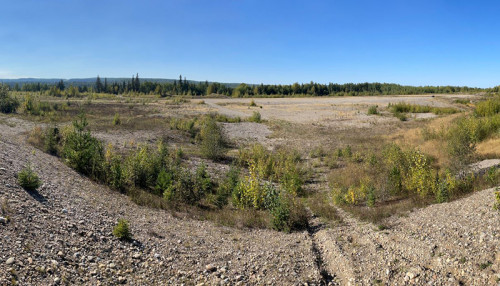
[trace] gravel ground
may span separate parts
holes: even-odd
[[[374,284],[399,285],[500,285],[500,212],[493,210],[494,189],[484,190],[453,202],[434,205],[385,220],[386,229],[381,230],[373,224],[361,222],[339,209],[342,223],[328,228],[313,217],[308,231],[286,234],[268,230],[237,229],[217,226],[209,222],[174,217],[168,212],[137,206],[129,198],[83,177],[66,166],[57,158],[43,153],[26,144],[25,133],[35,125],[24,120],[0,116],[0,286],[17,282],[21,285],[113,285],[117,284],[138,285],[323,285],[370,285]],[[27,192],[17,185],[16,173],[30,162],[45,184],[37,192]],[[133,242],[119,241],[110,232],[120,217],[129,220],[134,238]],[[267,127],[253,124],[232,132],[244,139],[259,140],[267,136]],[[259,130],[263,132],[247,135],[245,130]]]
[[[312,242],[307,232],[288,234],[267,230],[241,230],[216,226],[208,222],[174,218],[167,212],[140,207],[131,202],[126,196],[116,193],[81,176],[63,164],[56,158],[35,150],[21,142],[8,140],[2,136],[0,140],[0,197],[7,221],[0,219],[0,284],[4,285],[16,280],[22,285],[46,285],[64,283],[68,284],[109,285],[124,283],[131,285],[198,284],[278,284],[297,285],[306,282],[319,285],[320,278],[312,249]],[[30,161],[44,183],[38,192],[30,193],[20,188],[16,182],[16,175]],[[113,226],[119,218],[128,218],[135,239],[133,243],[117,240],[111,234]]]

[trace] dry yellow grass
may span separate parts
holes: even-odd
[[[445,129],[451,125],[452,121],[464,114],[454,114],[436,118],[423,125],[416,128],[408,129],[403,129],[393,134],[387,136],[388,140],[396,143],[402,146],[416,147],[423,152],[435,158],[437,166],[443,166],[449,163],[450,159],[448,153],[444,151],[446,147],[441,140],[424,140],[422,133],[424,126],[433,131],[447,130]]]
[[[477,145],[477,153],[482,156],[489,157],[499,158],[500,156],[500,138],[491,138],[484,141]]]

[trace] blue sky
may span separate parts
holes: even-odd
[[[245,0],[224,1],[212,0],[133,1],[53,0],[14,1],[0,0],[2,15],[0,19],[0,78],[36,77],[45,78],[104,77],[129,77],[137,72],[142,77],[176,78],[181,74],[189,79],[228,82],[271,83],[316,82],[324,83],[369,82],[389,82],[414,85],[462,85],[488,87],[500,84],[500,1],[427,0],[359,1],[267,1]]]

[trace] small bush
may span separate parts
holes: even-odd
[[[237,167],[231,166],[230,170],[226,174],[224,179],[219,185],[216,191],[214,200],[214,204],[219,208],[221,208],[228,203],[228,199],[234,191],[236,187],[237,187],[239,183],[239,179],[240,171]]]
[[[18,173],[18,182],[21,187],[28,191],[34,191],[41,185],[41,181],[36,173],[33,169],[32,169],[30,164],[28,164],[25,168]]]
[[[378,106],[374,105],[375,106],[370,106],[367,113],[369,115],[375,115],[379,114],[378,109],[377,111]]]
[[[252,99],[249,105],[251,107],[256,107],[257,106],[254,100]]]
[[[248,121],[253,122],[260,123],[262,121],[261,118],[261,114],[259,113],[260,112],[254,111],[251,117],[249,117]]]
[[[200,131],[201,143],[200,149],[203,156],[209,159],[214,160],[219,160],[223,158],[226,150],[225,145],[226,145],[224,135],[222,130],[213,117],[208,117],[204,123]]]
[[[407,116],[404,113],[396,112],[395,111],[394,116],[397,118],[401,121],[406,121],[408,120]]]
[[[83,174],[88,175],[96,179],[102,179],[103,175],[104,149],[101,142],[91,135],[90,131],[87,130],[87,121],[83,113],[79,118],[73,122],[73,128],[64,139],[62,154],[69,166],[73,168],[77,171]]]
[[[187,170],[179,169],[176,175],[173,185],[164,192],[163,197],[168,201],[180,202],[192,205],[196,204],[203,196],[202,190],[195,185],[195,181],[192,174]]]
[[[115,113],[112,123],[114,126],[122,124],[121,123],[120,115],[117,113]]]
[[[492,116],[497,114],[500,113],[500,96],[496,96],[496,97],[488,99],[489,100],[478,102],[475,108],[475,114],[478,116],[483,117]]]
[[[117,224],[113,229],[112,234],[116,237],[123,240],[131,240],[132,236],[130,231],[129,228],[129,223],[127,220],[123,219],[119,219]]]
[[[164,167],[167,161],[168,153],[164,144],[160,142],[157,149],[152,148],[146,145],[139,146],[134,152],[127,156],[125,163],[125,172],[127,177],[127,181],[132,185],[147,189],[147,188],[156,186],[158,175]]]
[[[158,175],[157,182],[155,187],[156,193],[161,195],[168,191],[172,188],[173,184],[173,177],[172,173],[168,172],[164,169],[162,169]]]
[[[58,127],[51,127],[53,128],[49,128],[45,131],[44,142],[44,151],[52,155],[58,155],[59,151],[59,148],[58,148],[61,138]]]
[[[9,89],[7,85],[3,84],[0,83],[0,112],[5,113],[14,113],[17,109],[19,105],[19,101],[15,98],[10,96],[9,93]]]

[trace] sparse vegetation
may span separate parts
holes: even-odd
[[[9,88],[7,85],[3,84],[0,83],[0,112],[3,113],[14,113],[18,107],[19,103],[17,99],[9,95]]]
[[[121,123],[120,115],[117,113],[115,113],[112,124],[116,126],[116,125],[120,125]]]
[[[426,105],[422,105],[406,103],[398,103],[394,104],[389,104],[388,108],[391,112],[395,114],[406,113],[433,113],[437,115],[446,114],[453,114],[458,112],[459,111],[454,108],[446,107],[433,107]]]
[[[367,113],[369,115],[375,115],[379,114],[378,109],[377,110],[378,106],[374,105],[372,106],[370,106]]]
[[[261,114],[259,112],[255,111],[254,111],[252,115],[248,120],[248,121],[253,122],[260,123],[262,121],[261,118]]]

